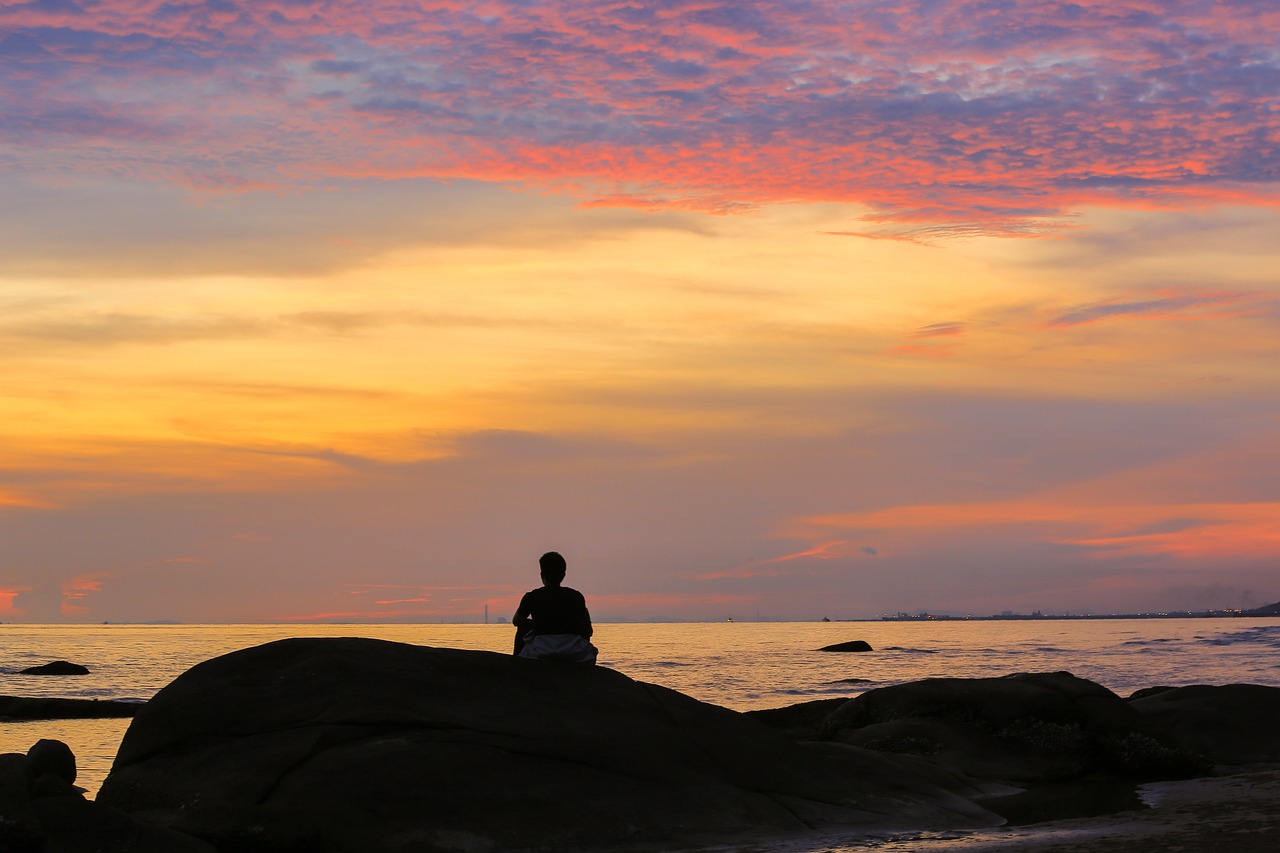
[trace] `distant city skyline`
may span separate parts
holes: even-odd
[[[454,621],[513,611],[545,550],[561,550],[597,621],[868,618],[909,608],[953,612],[1232,609],[1280,601],[1280,54],[1280,9],[1272,2],[873,0],[763,3],[744,0],[441,2],[34,0],[0,6],[0,622]]]

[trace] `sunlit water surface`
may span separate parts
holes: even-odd
[[[812,699],[851,696],[875,687],[926,678],[998,676],[1016,672],[1067,670],[1125,695],[1144,686],[1246,682],[1280,686],[1280,618],[1055,621],[599,624],[594,640],[601,650],[600,663],[640,680],[668,686],[702,700],[741,710],[777,707]],[[91,625],[57,626],[0,625],[0,695],[145,700],[194,664],[227,652],[287,637],[363,636],[426,645],[509,652],[513,629],[506,625]],[[42,736],[67,741],[77,756],[81,785],[95,793],[108,772],[128,719],[0,723],[0,752],[25,751]],[[83,664],[92,671],[86,676],[27,676],[16,674],[23,668],[61,659]],[[861,653],[819,653],[820,646],[857,639],[866,640],[875,650]]]

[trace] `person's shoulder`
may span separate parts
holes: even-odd
[[[579,591],[573,588],[563,586],[559,588],[569,597],[585,600],[583,594]]]

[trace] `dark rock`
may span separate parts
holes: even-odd
[[[28,750],[27,754],[30,776],[36,778],[43,774],[50,774],[62,779],[69,784],[74,784],[77,776],[76,760],[72,750],[63,741],[48,739],[41,739]]]
[[[165,853],[219,853],[214,847],[206,842],[132,817],[119,810],[80,798],[56,797],[43,797],[32,800],[33,811],[46,831],[44,853]]]
[[[142,703],[82,699],[0,696],[0,722],[62,719],[119,718],[134,716],[142,706]]]
[[[21,670],[19,674],[32,675],[80,675],[89,674],[89,670],[84,666],[60,660],[54,662]]]
[[[297,639],[272,643],[201,663],[159,692],[134,719],[97,801],[204,838],[226,853],[356,850],[366,853],[458,850],[561,851],[650,849],[782,836],[836,828],[950,828],[998,823],[991,814],[921,778],[894,758],[838,744],[799,744],[748,717],[606,669],[530,660],[485,652],[427,648],[367,639]]]
[[[746,715],[797,740],[813,740],[818,738],[822,725],[830,714],[850,699],[847,696],[809,701],[780,708],[746,711]]]
[[[49,797],[82,797],[86,790],[67,781],[61,776],[46,772],[35,775],[29,786],[29,791],[32,798]]]
[[[817,651],[828,652],[858,652],[873,651],[872,647],[866,641],[860,640],[855,640],[826,646],[819,649]]]
[[[25,755],[14,753],[0,755],[0,851],[7,853],[219,853],[208,844],[177,832],[141,821],[122,812],[83,798],[83,790],[73,786],[75,759],[67,746],[58,741],[41,740]]]
[[[1063,673],[1041,673],[977,679],[932,679],[873,690],[856,697],[835,710],[823,724],[820,736],[879,751],[916,755],[972,779],[1021,786],[1045,785],[1099,773],[1144,780],[1190,777],[1206,771],[1204,763],[1182,749],[1121,698],[1097,684]]]
[[[26,756],[18,753],[0,754],[0,849],[8,853],[43,853],[45,833],[33,809],[29,790],[28,763]]]
[[[1280,761],[1280,731],[1276,728],[1280,715],[1280,688],[1248,684],[1233,684],[1220,686],[1197,685],[1170,689],[1130,701],[1130,705],[1145,719],[1170,732],[1182,749],[1203,755],[1213,762],[1223,764],[1242,764]]]
[[[1151,687],[1141,688],[1130,694],[1127,698],[1130,700],[1140,699],[1155,695],[1176,688],[1165,686],[1153,686]]]

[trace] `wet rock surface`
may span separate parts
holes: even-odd
[[[142,706],[140,703],[101,700],[57,698],[0,696],[0,722],[63,719],[88,719],[133,717]]]
[[[873,650],[868,642],[861,640],[850,641],[834,644],[822,647],[817,651],[826,652],[864,652]]]
[[[90,670],[85,666],[61,660],[46,664],[22,669],[19,674],[32,675],[82,675],[89,674]]]

